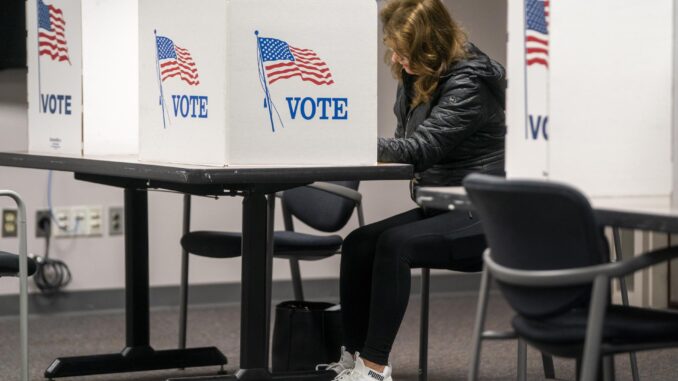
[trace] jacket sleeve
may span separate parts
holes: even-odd
[[[445,83],[446,87],[438,103],[432,109],[429,117],[418,126],[410,137],[379,138],[378,143],[378,161],[383,162],[393,162],[413,164],[416,172],[424,171],[438,162],[468,136],[478,129],[481,124],[483,104],[480,79],[474,76],[465,76],[451,79]]]
[[[396,116],[397,122],[396,129],[394,134],[395,138],[401,138],[405,136],[405,130],[404,126],[400,117],[398,117],[399,112],[399,108],[398,106],[401,102],[401,97],[404,97],[404,92],[403,85],[399,84],[397,89],[396,96],[396,100],[393,107],[393,111]]]

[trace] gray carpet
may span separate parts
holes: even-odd
[[[30,319],[30,351],[31,380],[42,380],[42,373],[55,357],[114,352],[122,349],[124,341],[124,315],[119,311],[81,315],[35,316]],[[436,295],[431,303],[429,380],[465,380],[470,356],[470,342],[476,303],[476,294],[455,294],[451,295]],[[239,339],[239,305],[208,307],[197,306],[191,309],[189,315],[189,346],[218,346],[229,358],[228,372],[237,370]],[[419,301],[413,297],[392,354],[395,381],[417,381]],[[481,380],[515,380],[516,346],[514,341],[499,342],[486,342],[483,348],[483,359],[481,365]],[[18,319],[2,318],[0,324],[0,381],[18,380]],[[642,380],[678,380],[678,350],[663,350],[638,354]],[[176,310],[152,310],[151,340],[156,349],[176,347],[178,314]],[[129,380],[150,381],[185,375],[205,375],[214,373],[217,368],[201,368],[184,371],[175,370],[73,378],[62,380],[103,380],[114,381]],[[490,304],[488,328],[502,329],[507,327],[511,313],[505,302],[495,295]],[[574,380],[574,362],[556,358],[556,374],[559,379]],[[542,379],[540,354],[529,349],[529,380]],[[616,360],[618,380],[630,380],[628,356],[618,356]]]

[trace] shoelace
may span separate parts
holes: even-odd
[[[330,363],[328,364],[317,364],[315,368],[316,371],[327,370],[331,369],[329,368],[339,363]]]
[[[345,369],[334,378],[333,381],[347,381],[351,380],[351,376],[353,372],[353,369]]]
[[[344,346],[341,347],[342,353],[341,359],[337,362],[333,362],[328,364],[318,364],[315,369],[316,371],[323,370],[332,370],[338,373],[340,369],[344,368],[343,362],[346,349]],[[359,352],[356,352],[356,356],[359,355]]]
[[[336,372],[337,368],[338,368],[342,366],[339,362],[331,362],[333,363],[325,364],[320,364],[316,365],[315,369],[316,371],[325,370],[335,370]]]

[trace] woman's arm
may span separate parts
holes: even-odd
[[[402,97],[404,97],[404,89],[402,84],[399,84],[397,89],[396,96],[396,100],[393,107],[394,114],[398,114],[398,106],[402,101]],[[405,135],[405,128],[402,123],[401,118],[397,118],[397,124],[396,129],[394,135],[395,138],[403,138]]]
[[[378,161],[383,162],[395,162],[413,164],[417,172],[425,170],[437,163],[452,149],[472,133],[478,129],[482,122],[483,102],[488,101],[481,94],[481,79],[475,76],[462,75],[447,81],[444,86],[448,87],[443,93],[438,103],[432,109],[430,116],[419,125],[411,137],[379,138],[378,143]]]

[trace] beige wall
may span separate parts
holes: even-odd
[[[106,235],[98,238],[52,239],[51,255],[67,262],[73,274],[70,290],[122,288],[124,283],[123,237]],[[150,271],[151,285],[176,285],[179,279],[180,249],[178,245],[181,229],[181,197],[174,194],[154,192],[149,195]],[[506,20],[506,0],[446,0],[447,4],[469,33],[472,41],[501,63],[505,62]],[[27,145],[26,132],[25,71],[0,71],[0,150],[25,150]],[[44,240],[34,238],[35,210],[47,207],[47,171],[0,167],[0,188],[11,188],[21,193],[28,204],[29,216],[29,251],[39,254],[44,252]],[[87,205],[103,205],[106,212],[110,206],[121,206],[123,202],[122,190],[76,181],[72,174],[55,172],[53,177],[52,206]],[[360,187],[364,197],[366,222],[373,222],[416,206],[410,200],[406,182],[376,182],[363,182]],[[193,229],[240,230],[241,199],[225,197],[218,200],[194,197]],[[191,283],[239,282],[240,278],[240,259],[221,260],[205,259],[193,256],[191,264]],[[396,85],[385,65],[381,65],[379,72],[379,132],[381,136],[391,136],[396,125],[392,110]],[[302,276],[309,278],[338,277],[339,257],[327,260],[302,264]],[[289,279],[288,263],[276,260],[274,271],[274,279]],[[0,284],[0,294],[15,293],[19,284],[14,280],[4,279]],[[0,238],[0,250],[14,250],[18,244],[15,238]],[[354,216],[348,227],[340,233],[345,234],[358,225]],[[1,199],[0,208],[12,207],[9,202]],[[276,228],[282,228],[281,218],[276,218]]]

